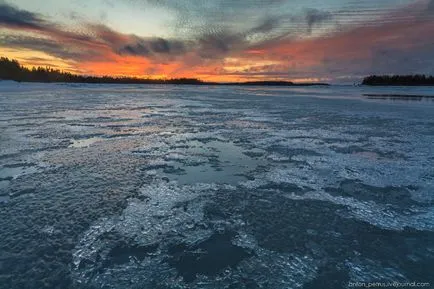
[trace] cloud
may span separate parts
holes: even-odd
[[[49,39],[30,36],[18,35],[0,35],[0,41],[3,45],[7,45],[8,47],[20,49],[27,49],[31,50],[42,51],[50,55],[63,59],[81,60],[88,59],[94,56],[95,52],[90,51],[81,49],[74,52],[69,48],[66,47],[62,44],[57,41]]]
[[[252,28],[249,32],[252,33],[267,33],[273,31],[278,25],[280,21],[280,17],[268,17],[256,26]]]
[[[268,16],[260,22],[259,22],[251,28],[251,29],[247,31],[246,35],[247,39],[250,35],[262,34],[263,35],[268,35],[273,33],[281,24],[283,16]]]
[[[38,29],[42,26],[46,25],[45,21],[37,14],[33,13],[23,10],[21,10],[13,6],[9,5],[4,2],[0,2],[0,24],[8,27],[27,28],[31,28]]]
[[[141,37],[131,34],[131,35],[120,33],[102,24],[94,25],[96,24],[88,24],[87,27],[90,32],[95,36],[94,41],[103,43],[109,47],[114,52],[123,55],[129,55],[149,57],[168,55],[179,55],[185,52],[186,48],[185,42],[174,39],[166,39],[159,37]]]
[[[86,23],[85,28],[89,33],[89,34],[93,36],[93,41],[97,41],[105,44],[112,47],[117,47],[129,42],[131,37],[132,36],[117,32],[105,25],[101,24],[96,24]]]
[[[140,56],[149,57],[160,55],[170,55],[174,56],[183,54],[185,51],[185,45],[182,41],[163,39],[165,38],[141,38],[133,37],[129,42],[117,50],[120,54],[124,54]]]
[[[88,36],[83,34],[71,32],[63,30],[57,25],[44,19],[38,14],[19,9],[14,6],[10,5],[5,2],[0,2],[0,24],[5,27],[5,28],[38,33],[55,38],[59,40],[68,41],[89,41],[92,39]]]
[[[269,31],[276,27],[277,21],[281,15],[286,13],[282,12],[281,6],[288,2],[288,0],[245,0],[241,1],[223,0],[205,0],[199,1],[179,0],[175,1],[167,0],[122,0],[143,9],[147,9],[149,5],[163,9],[174,16],[175,20],[168,24],[175,31],[183,37],[191,38],[193,36],[209,35],[215,32],[228,31],[234,34],[239,33],[245,33],[250,30],[257,33]]]
[[[305,12],[305,17],[304,17],[307,24],[309,34],[310,33],[311,33],[313,28],[315,25],[319,25],[323,23],[332,19],[333,19],[333,14],[329,12],[311,8],[312,9],[307,9]]]
[[[120,54],[134,55],[139,56],[147,56],[150,54],[150,50],[144,45],[140,43],[135,43],[137,44],[128,44],[118,50]]]
[[[195,27],[192,22],[201,22],[195,33],[184,39],[167,39],[159,37],[144,37],[120,33],[102,24],[94,24],[90,23],[84,24],[85,32],[66,31],[61,27],[44,19],[39,15],[19,9],[7,4],[2,4],[4,8],[3,16],[4,22],[21,24],[8,25],[10,29],[27,30],[39,33],[52,40],[39,41],[34,38],[26,39],[26,48],[43,49],[47,52],[57,56],[69,56],[77,60],[90,55],[86,53],[68,53],[72,49],[86,51],[90,50],[101,51],[102,56],[107,54],[107,50],[111,50],[114,54],[163,59],[175,57],[190,53],[194,53],[197,56],[189,59],[196,63],[200,62],[200,58],[207,59],[221,59],[226,56],[244,50],[254,43],[279,39],[288,35],[287,31],[276,32],[282,22],[283,15],[254,16],[258,7],[247,7],[241,4],[223,0],[212,2],[205,1],[201,4],[192,5],[190,1],[181,0],[176,2],[170,1],[148,0],[144,2],[165,7],[177,11],[179,18],[190,17],[197,20],[186,21],[186,26]],[[234,11],[245,11],[246,16],[255,18],[247,25],[230,25],[218,24],[219,19],[228,19],[226,13],[218,13],[228,7],[234,7]],[[262,6],[282,4],[285,0],[270,0],[261,2]],[[17,41],[10,38],[4,40],[4,44],[16,45]],[[62,48],[54,43],[68,43],[68,48]],[[200,14],[206,10],[206,16],[193,17],[196,14]],[[211,6],[216,13],[208,11]],[[74,19],[80,19],[76,14]],[[90,57],[95,58],[95,52]]]
[[[45,52],[51,55],[62,58],[80,61],[85,60],[95,60],[103,58],[112,53],[122,55],[128,55],[149,57],[153,57],[157,55],[178,55],[184,52],[185,46],[182,41],[165,39],[157,37],[151,38],[144,38],[134,35],[129,35],[117,32],[102,24],[84,24],[84,33],[81,28],[78,32],[68,31],[57,25],[44,19],[39,15],[23,10],[2,2],[0,5],[0,23],[9,29],[24,32],[32,32],[32,35],[21,35],[7,34],[0,37],[2,46],[31,49]],[[39,37],[34,36],[35,32]]]
[[[222,31],[222,32],[206,34],[201,36],[197,41],[197,54],[201,57],[208,59],[216,59],[221,58],[225,56],[234,51],[241,49],[243,46],[244,41],[244,37],[239,34],[235,34],[228,31]]]
[[[163,38],[156,38],[149,41],[148,40],[149,45],[154,53],[176,54],[180,54],[180,53],[184,52],[184,43],[180,41],[172,40],[167,40]]]
[[[304,39],[283,40],[272,42],[265,42],[251,48],[245,52],[252,57],[265,57],[277,61],[286,62],[289,70],[291,63],[296,65],[294,71],[301,75],[306,75],[303,71],[308,72],[311,76],[337,78],[336,79],[353,75],[359,76],[370,74],[396,74],[419,73],[433,73],[434,61],[434,42],[427,35],[434,35],[434,18],[420,17],[421,6],[408,6],[392,13],[387,13],[376,19],[375,23],[369,22],[365,24],[361,23],[348,29],[338,31],[324,36]],[[286,54],[295,57],[289,61],[282,59]],[[406,15],[405,19],[399,15]]]
[[[429,12],[433,12],[434,10],[434,0],[429,0],[431,1],[428,1],[427,9]]]

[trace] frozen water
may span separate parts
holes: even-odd
[[[70,143],[69,147],[76,148],[80,148],[87,147],[91,145],[96,142],[104,140],[102,138],[94,137],[89,137],[91,138],[81,139],[73,139],[71,145]]]
[[[196,86],[21,84],[7,82],[0,85],[0,288],[326,288],[348,288],[350,282],[433,282],[434,262],[434,102],[428,98],[417,100],[369,98],[363,95],[384,94],[434,95],[433,88],[297,87],[216,87]]]

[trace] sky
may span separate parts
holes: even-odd
[[[434,74],[434,0],[221,0],[0,0],[0,55],[18,60],[25,66],[47,66],[74,73],[90,75],[130,76],[148,78],[168,78],[191,77],[209,81],[285,80],[299,82],[322,81],[336,83],[347,83],[358,82],[364,76],[374,74]]]

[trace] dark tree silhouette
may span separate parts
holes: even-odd
[[[362,83],[363,85],[378,86],[434,86],[434,76],[416,75],[382,75],[380,76],[374,75],[364,78]]]

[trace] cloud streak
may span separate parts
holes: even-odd
[[[333,19],[333,15],[329,12],[311,8],[312,9],[307,9],[305,13],[305,21],[306,21],[309,33],[311,33],[314,26],[316,25],[320,25],[325,22],[330,20]]]
[[[0,3],[0,24],[1,26],[21,28],[39,29],[41,26],[45,25],[45,21],[38,16],[40,15],[23,10],[18,9],[5,3]]]

